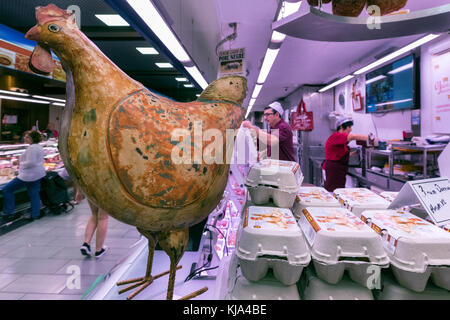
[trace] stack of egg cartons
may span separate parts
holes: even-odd
[[[425,289],[430,276],[436,286],[450,291],[450,233],[404,210],[369,210],[362,213],[361,218],[364,221],[375,230],[383,241],[384,247],[390,259],[392,271],[398,283],[404,287],[416,292],[423,292]]]
[[[278,287],[281,283],[287,291],[291,292],[300,277],[304,267],[308,265],[311,259],[303,234],[297,223],[295,218],[290,209],[293,205],[296,196],[303,179],[298,163],[294,162],[265,159],[251,167],[246,180],[246,185],[249,191],[250,199],[246,206],[243,221],[240,226],[235,254],[243,277],[240,281],[247,281],[234,286],[237,289],[252,286],[261,286],[263,281],[264,285],[276,282]],[[237,292],[234,292],[232,296],[243,296]],[[267,274],[270,268],[273,272],[273,276]],[[271,198],[275,204],[270,203]],[[273,296],[274,300],[280,298]]]
[[[316,273],[319,278],[330,284],[339,284],[346,269],[351,279],[362,286],[372,289],[375,281],[374,275],[379,274],[380,270],[389,266],[389,260],[381,240],[375,231],[368,227],[361,219],[345,208],[321,207],[309,207],[303,210],[298,222],[308,242],[311,256]]]
[[[308,207],[340,207],[338,200],[329,192],[325,188],[319,187],[303,187],[303,186],[299,188],[292,210],[294,216],[298,219],[301,215],[302,210]]]
[[[364,188],[339,188],[334,190],[333,194],[338,200],[342,206],[350,210],[354,214],[360,218],[362,211],[373,209],[386,209],[390,206],[390,202],[372,191],[368,189]]]
[[[303,176],[299,166],[296,162],[269,159],[265,159],[252,166],[247,176],[245,184],[247,187],[253,204],[262,205],[269,203],[271,198],[277,207],[284,208],[291,208],[293,205],[299,188],[303,180]]]

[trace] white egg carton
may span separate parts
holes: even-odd
[[[431,283],[428,283],[424,291],[422,292],[416,292],[408,289],[402,286],[396,282],[392,275],[388,274],[383,274],[381,278],[381,284],[382,282],[381,290],[376,290],[374,294],[377,300],[450,300],[450,292],[444,289],[437,287]]]
[[[381,192],[380,195],[382,197],[388,201],[391,202],[396,198],[399,192],[392,192],[384,191],[386,192]]]
[[[299,218],[302,210],[308,207],[340,207],[338,200],[328,191],[324,188],[320,187],[300,187],[297,194],[292,211],[295,217]]]
[[[393,273],[400,284],[407,288],[417,292],[422,292],[425,288],[429,278],[431,277],[436,286],[450,290],[450,233],[404,210],[371,210],[363,212],[361,219],[374,229],[382,238],[385,249],[389,256]]]
[[[246,209],[243,223],[239,233],[236,249],[236,254],[244,277],[250,281],[259,281],[265,276],[269,268],[271,268],[276,279],[285,285],[290,285],[297,282],[304,267],[309,264],[311,258],[304,238],[302,232],[298,226],[294,217],[289,209],[270,207],[251,206]]]
[[[311,270],[307,268],[298,284],[299,289],[301,292],[301,298],[305,300],[374,300],[371,290],[366,287],[356,283],[347,277],[345,275],[338,284],[330,284],[322,280]]]
[[[270,274],[257,282],[248,281],[241,273],[236,255],[233,252],[233,254],[224,258],[219,266],[214,289],[213,298],[216,300],[300,300],[300,297],[296,284],[287,286],[281,283]]]
[[[357,216],[359,217],[363,211],[373,209],[387,209],[391,203],[374,192],[368,189],[364,188],[339,188],[334,190],[333,194],[338,200],[342,206],[348,209]]]
[[[368,279],[372,276],[374,268],[387,268],[389,265],[389,259],[383,247],[383,243],[377,234],[366,225],[355,215],[345,208],[314,207],[310,207],[303,210],[298,222],[308,242],[309,247],[315,270],[319,278],[331,284],[336,284],[341,280],[345,270],[348,270],[351,279],[361,285],[369,287],[369,283]]]
[[[267,204],[271,198],[278,207],[287,208],[291,208],[294,203],[298,189],[303,181],[303,176],[301,172],[300,167],[296,162],[268,159],[264,159],[251,167],[247,176],[245,184],[250,194],[252,202],[258,205]]]

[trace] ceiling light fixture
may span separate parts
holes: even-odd
[[[268,48],[266,52],[262,66],[259,75],[257,79],[257,83],[261,84],[264,83],[268,75],[277,56],[279,51],[279,49],[272,49]]]
[[[29,94],[17,92],[14,91],[0,90],[0,93],[15,95],[20,96],[29,96]]]
[[[129,25],[120,15],[114,14],[96,14],[95,16],[104,23],[108,26],[129,26]]]
[[[369,71],[377,67],[406,53],[428,42],[433,40],[439,36],[440,35],[433,34],[429,34],[429,35],[417,40],[410,44],[374,62],[354,72],[355,76]]]
[[[158,11],[150,0],[145,1],[139,0],[126,0],[130,5],[150,28],[152,31],[164,44],[175,57],[177,59],[181,62],[187,62],[191,60],[189,56],[177,38],[161,16]]]
[[[319,92],[323,92],[328,90],[350,79],[354,77],[353,75],[348,75],[334,82],[319,90]]]
[[[182,77],[179,77],[175,78],[176,81],[181,82],[186,82],[189,80],[186,78]]]
[[[48,100],[60,102],[64,102],[65,104],[66,100],[55,98],[43,96],[37,95],[32,95],[33,98],[45,99]]]
[[[159,54],[157,50],[155,48],[151,47],[136,47],[136,48],[141,54],[146,55],[157,55]]]
[[[194,87],[194,85],[192,84],[184,84],[184,87]]]
[[[154,63],[160,68],[171,68],[173,67],[172,64],[168,63]]]
[[[19,101],[35,103],[42,104],[51,104],[49,103],[51,102],[47,101],[32,99],[23,98],[8,96],[0,95],[0,99],[12,100]]]
[[[188,72],[200,86],[203,90],[204,89],[208,86],[208,84],[201,74],[197,67],[196,66],[188,67],[186,66],[185,68]]]
[[[65,104],[61,103],[57,103],[55,102],[53,103],[52,104],[52,105],[65,107]]]
[[[262,84],[256,84],[254,89],[253,91],[252,98],[256,99],[258,96],[263,86]]]

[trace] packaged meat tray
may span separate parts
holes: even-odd
[[[334,190],[333,194],[337,198],[341,205],[350,210],[354,214],[359,217],[363,211],[373,209],[386,209],[390,206],[390,202],[368,189],[364,188],[339,188]]]
[[[318,278],[312,269],[308,267],[303,274],[300,281],[297,283],[300,293],[301,299],[306,300],[374,300],[371,290],[354,282],[345,275],[343,277],[341,281],[337,284],[330,284]]]
[[[374,268],[387,268],[389,264],[388,256],[383,248],[383,244],[377,233],[366,225],[355,215],[345,208],[309,207],[303,210],[298,222],[307,240],[316,273],[319,278],[331,284],[336,284],[341,280],[345,270],[348,270],[349,275],[352,280],[364,286],[369,286],[368,278],[372,276]]]
[[[328,192],[325,188],[319,187],[300,187],[297,194],[292,211],[295,217],[299,218],[301,214],[301,211],[307,207],[340,207],[338,200],[334,197],[332,193]]]
[[[405,287],[417,292],[421,292],[425,289],[428,279],[431,277],[436,286],[449,290],[450,288],[450,233],[404,210],[370,210],[364,212],[360,218],[380,235],[383,240],[384,247],[389,256],[393,273],[400,284]]]
[[[242,227],[240,230],[236,246],[236,254],[239,260],[243,276],[250,281],[259,281],[265,276],[269,268],[271,268],[276,279],[285,285],[290,285],[297,282],[304,267],[310,263],[310,255],[302,233],[296,222],[295,218],[289,209],[270,207],[249,206],[245,211],[245,215]]]
[[[294,162],[268,159],[264,159],[251,167],[247,176],[245,184],[247,186],[252,202],[258,205],[266,204],[272,199],[276,206],[283,208],[290,208],[293,206],[297,192],[303,180],[303,176],[298,163]]]
[[[381,279],[382,284],[380,290],[375,290],[374,293],[376,300],[450,300],[450,292],[441,288],[437,287],[430,282],[427,285],[423,292],[417,292],[413,291],[401,286],[395,279],[392,274],[388,273],[383,273]]]
[[[248,281],[242,274],[238,264],[237,258],[235,254],[229,255],[231,256],[224,257],[219,266],[215,283],[213,297],[216,300],[300,300],[299,292],[295,284],[287,286],[281,283],[270,274],[266,275],[264,278],[257,282]]]

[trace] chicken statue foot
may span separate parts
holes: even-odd
[[[189,237],[189,229],[175,230],[154,233],[137,228],[140,233],[148,239],[148,246],[149,252],[148,256],[146,273],[144,277],[141,277],[117,282],[117,286],[119,286],[133,283],[132,285],[119,291],[119,295],[132,289],[139,288],[128,297],[127,296],[127,301],[132,299],[156,280],[161,277],[169,274],[169,283],[167,293],[167,300],[172,300],[173,296],[175,277],[175,272],[183,267],[178,265],[178,264],[186,249]],[[151,275],[154,253],[157,242],[159,242],[161,247],[170,257],[170,270],[166,271],[154,276]],[[186,299],[194,297],[204,292],[206,292],[207,288],[203,288],[195,292],[180,299]]]

